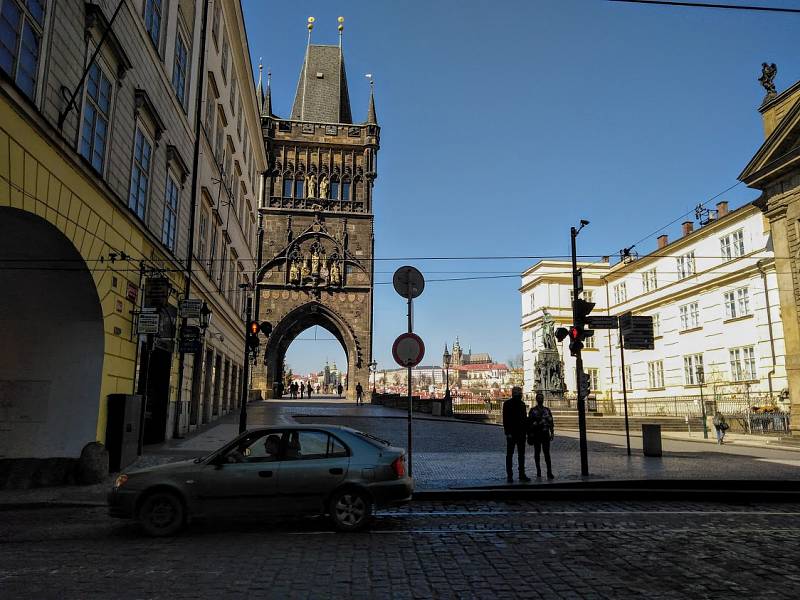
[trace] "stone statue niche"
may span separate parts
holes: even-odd
[[[541,345],[537,353],[534,368],[534,391],[544,393],[546,403],[550,400],[563,400],[566,389],[564,378],[564,366],[559,353],[555,336],[553,318],[545,311],[543,319]]]

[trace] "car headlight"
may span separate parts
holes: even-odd
[[[113,486],[115,490],[118,489],[124,485],[128,480],[128,475],[124,474],[119,474],[116,479],[115,479],[114,486]]]

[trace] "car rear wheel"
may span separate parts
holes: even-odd
[[[353,489],[345,489],[334,494],[330,501],[329,510],[331,519],[335,528],[340,531],[356,531],[366,526],[370,519],[372,511],[372,502],[366,493]]]
[[[138,521],[147,535],[156,537],[173,535],[181,529],[185,522],[185,510],[180,499],[176,494],[168,492],[155,492],[145,498],[138,513]]]

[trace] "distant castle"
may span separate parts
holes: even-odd
[[[470,347],[465,355],[462,350],[458,337],[452,347],[452,351],[450,355],[450,367],[453,368],[467,365],[486,364],[492,364],[493,360],[488,353],[477,353],[473,354]],[[447,344],[445,344],[445,354],[448,351]],[[443,357],[443,364],[446,362]]]

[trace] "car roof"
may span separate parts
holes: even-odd
[[[337,425],[321,424],[300,424],[296,425],[277,425],[265,427],[260,427],[249,429],[246,433],[294,430],[323,430],[331,432],[355,432],[355,430],[351,428]]]

